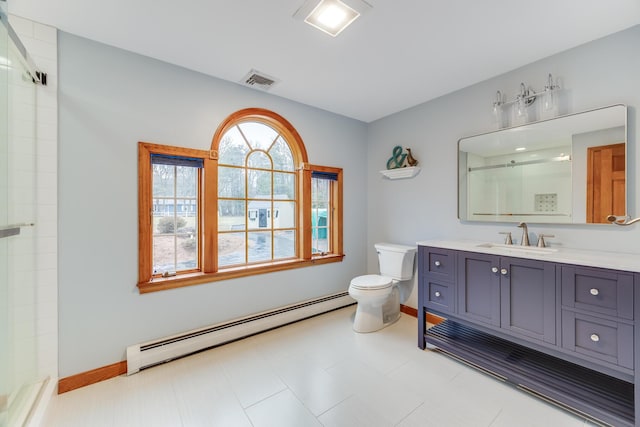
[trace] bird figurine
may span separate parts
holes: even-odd
[[[407,157],[406,158],[407,162],[410,167],[416,166],[418,164],[418,160],[413,157],[410,148],[406,148],[407,153]]]

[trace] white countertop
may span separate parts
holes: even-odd
[[[640,255],[636,254],[598,251],[594,251],[566,248],[552,247],[544,249],[539,249],[535,246],[529,247],[522,247],[518,245],[507,246],[492,242],[465,240],[427,240],[416,242],[420,246],[427,246],[457,250],[540,260],[561,263],[604,268],[634,272],[640,272]]]

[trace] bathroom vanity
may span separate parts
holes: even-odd
[[[530,393],[606,425],[634,426],[636,419],[640,420],[640,400],[635,385],[640,383],[640,338],[634,321],[640,318],[640,292],[634,289],[640,285],[640,256],[576,250],[513,246],[467,241],[419,241],[418,263],[419,279],[418,302],[419,324],[418,347],[433,346],[446,353],[473,365]],[[426,327],[426,312],[442,316],[446,321],[430,328]]]

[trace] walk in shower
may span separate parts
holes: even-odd
[[[7,18],[6,1],[0,1],[0,234],[0,427],[11,426],[22,426],[27,419],[43,383],[38,373],[36,306],[36,213],[36,85],[39,78],[23,46],[9,24]]]

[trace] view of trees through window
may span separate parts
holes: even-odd
[[[312,191],[312,254],[321,254],[331,252],[330,243],[330,222],[331,217],[330,212],[331,207],[330,190],[331,181],[327,179],[312,178],[312,183],[311,187]]]
[[[214,135],[209,149],[163,145],[142,141],[138,143],[138,194],[139,254],[138,287],[143,293],[289,269],[343,261],[342,226],[342,169],[310,163],[301,136],[286,119],[271,111],[258,108],[248,108],[233,113],[220,123]]]
[[[197,199],[198,187],[198,167],[161,164],[153,164],[153,175],[152,179],[153,193],[153,262],[154,272],[161,273],[173,271],[183,271],[197,268],[198,251],[197,244],[198,225],[197,221],[198,207]]]
[[[231,128],[222,136],[218,151],[218,261],[220,267],[290,258],[296,257],[296,241],[297,181],[291,149],[283,137],[271,127],[259,122],[243,122]]]

